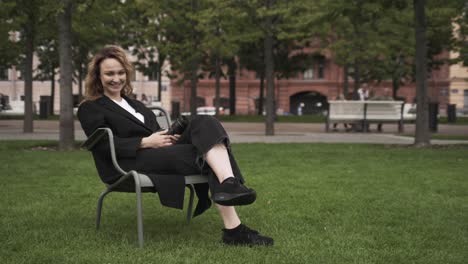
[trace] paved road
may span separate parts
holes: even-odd
[[[324,133],[324,124],[310,123],[279,123],[275,124],[276,136],[264,136],[264,123],[241,123],[227,122],[223,124],[231,138],[232,143],[252,143],[256,142],[275,143],[285,143],[294,142],[298,143],[309,142],[336,143],[365,143],[388,144],[411,144],[415,141],[411,137],[398,135],[396,125],[384,125],[384,133],[373,132],[369,133],[362,133],[344,132],[341,126],[339,132]],[[0,140],[20,140],[35,139],[58,140],[59,136],[59,125],[58,121],[34,121],[34,133],[22,133],[22,120],[0,120]],[[444,135],[468,135],[468,126],[464,125],[439,125],[439,130],[437,134]],[[436,144],[468,144],[468,140],[432,140],[431,143]],[[75,121],[75,134],[77,140],[83,140],[86,138],[79,123]],[[405,134],[414,134],[415,126],[408,123],[405,127]],[[371,129],[375,131],[375,127],[371,125]]]

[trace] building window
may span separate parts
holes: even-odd
[[[148,63],[148,71],[149,69],[148,76],[148,80],[151,81],[158,81],[158,71],[157,73],[158,63],[156,62],[152,62],[152,61]]]
[[[151,81],[158,81],[158,73],[154,71],[150,72],[150,73],[148,77],[148,80]]]
[[[311,68],[310,68],[305,71],[304,71],[303,75],[305,80],[310,80],[314,79],[314,70],[312,66]]]
[[[323,79],[324,77],[324,63],[325,65],[324,59],[322,56],[318,61],[318,79]]]
[[[312,57],[312,58],[309,62],[309,68],[303,72],[304,79],[306,80],[323,79],[324,77],[325,59],[326,58],[320,55],[316,55]]]
[[[468,89],[465,89],[464,92],[464,110],[467,111],[468,111]]]
[[[447,96],[448,94],[448,88],[441,88],[440,91],[440,96]]]
[[[8,68],[4,67],[5,66],[0,66],[0,81],[4,81],[9,79],[8,76]]]

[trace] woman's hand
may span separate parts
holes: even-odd
[[[151,135],[147,137],[142,138],[140,145],[141,148],[156,148],[168,146],[173,145],[178,138],[174,135],[168,135],[164,134],[169,130],[165,130],[154,133]]]
[[[171,142],[174,144],[179,140],[181,136],[179,134],[175,134],[171,136]]]

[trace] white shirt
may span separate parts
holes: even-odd
[[[131,105],[129,105],[127,101],[123,98],[122,99],[120,102],[113,99],[111,100],[113,101],[128,112],[134,116],[143,123],[144,123],[144,116],[136,111]]]
[[[358,89],[359,99],[362,101],[366,100],[369,96],[369,91],[367,90],[362,89],[364,88],[360,88]]]

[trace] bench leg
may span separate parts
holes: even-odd
[[[187,185],[187,189],[188,187],[190,191],[189,203],[187,212],[187,216],[186,218],[187,224],[190,223],[192,216],[193,203],[194,197],[194,188],[192,184],[188,184],[190,185]]]
[[[326,127],[325,128],[326,132],[329,132],[330,121],[327,119],[326,123]]]
[[[103,201],[105,197],[110,191],[108,190],[104,190],[100,195],[98,201],[96,213],[96,230],[98,231],[100,227],[100,224],[102,212]]]
[[[143,247],[144,242],[143,231],[143,221],[142,202],[142,197],[141,190],[142,189],[138,188],[136,189],[136,193],[137,213],[137,229],[138,237],[139,247]]]

